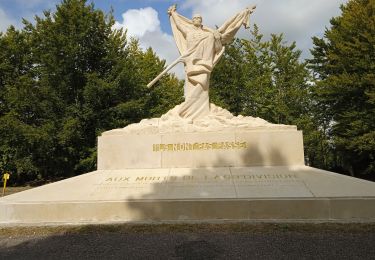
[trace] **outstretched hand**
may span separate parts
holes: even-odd
[[[172,13],[176,11],[177,7],[176,3],[175,5],[170,6],[168,10],[168,14],[171,15],[172,15]]]
[[[252,14],[255,10],[256,8],[256,5],[254,5],[247,8],[248,9],[251,11]]]

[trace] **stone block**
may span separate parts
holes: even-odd
[[[119,134],[119,132],[108,133],[99,137],[98,146],[98,170],[115,170],[141,168],[145,169],[158,168],[182,168],[215,167],[256,166],[283,166],[304,165],[303,141],[302,132],[294,130],[286,130],[284,131],[257,131],[235,132],[214,132],[143,135]]]

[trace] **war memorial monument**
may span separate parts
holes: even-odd
[[[182,62],[185,67],[185,101],[159,118],[146,119],[137,124],[105,132],[98,138],[98,162],[96,171],[5,197],[0,199],[0,224],[52,224],[176,221],[221,221],[225,220],[248,221],[375,221],[375,183],[365,181],[305,166],[302,132],[294,126],[271,124],[259,118],[235,116],[228,111],[209,102],[210,74],[225,51],[225,45],[231,42],[242,25],[248,28],[250,16],[256,7],[247,8],[233,16],[217,29],[211,29],[202,25],[202,16],[196,15],[190,20],[177,13],[174,5],[168,11],[175,41],[181,56],[148,85],[152,87],[157,80],[177,63]]]

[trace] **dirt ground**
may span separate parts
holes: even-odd
[[[120,225],[54,227],[26,227],[0,228],[0,259],[375,259],[375,224],[300,224],[223,223],[219,224],[188,224]]]
[[[6,187],[5,193],[4,196],[6,196],[16,193],[21,192],[32,188],[34,188],[30,186],[27,186],[23,187]],[[0,197],[2,194],[3,188],[1,188],[1,190]]]
[[[358,224],[348,223],[344,224],[322,223],[309,224],[297,223],[213,223],[186,224],[132,224],[110,225],[55,226],[19,227],[0,227],[0,259],[375,259],[375,223],[367,223]],[[7,189],[6,196],[32,187],[11,187]]]

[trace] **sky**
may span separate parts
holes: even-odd
[[[171,31],[167,10],[169,6],[176,4],[179,13],[189,18],[197,12],[203,16],[203,24],[212,28],[219,26],[236,13],[249,6],[257,5],[257,9],[251,17],[251,23],[259,26],[260,31],[266,37],[273,33],[277,34],[284,33],[285,39],[288,43],[296,42],[298,49],[302,50],[302,58],[309,58],[312,45],[311,36],[323,36],[326,27],[329,27],[329,22],[332,17],[340,15],[340,5],[344,4],[349,0],[173,0],[86,0],[94,3],[95,7],[107,12],[113,8],[116,21],[115,28],[125,27],[128,31],[128,37],[138,37],[141,47],[146,48],[151,46],[158,55],[170,63],[178,57],[178,52]],[[0,0],[0,31],[4,32],[9,25],[14,25],[17,29],[22,29],[22,18],[33,21],[35,15],[43,16],[43,10],[54,10],[60,0]],[[236,36],[242,38],[249,38],[248,31],[242,28]],[[180,78],[183,74],[183,69],[181,65],[173,70]]]

